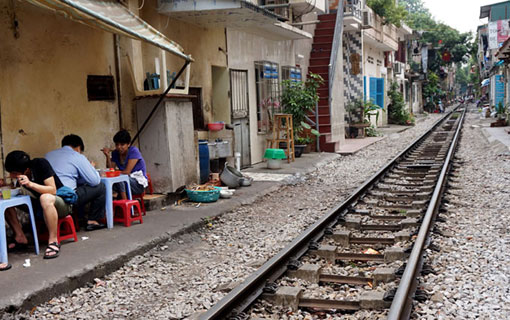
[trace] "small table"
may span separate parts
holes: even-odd
[[[106,213],[107,225],[108,229],[113,229],[113,214],[114,216],[113,207],[113,193],[112,188],[113,184],[118,183],[126,183],[126,190],[128,198],[131,200],[132,198],[130,187],[129,176],[122,174],[116,177],[101,177],[101,180],[104,184],[106,188]]]
[[[0,263],[8,263],[7,244],[5,222],[5,210],[11,207],[22,205],[27,205],[31,222],[34,240],[35,246],[35,252],[37,256],[39,253],[39,246],[36,227],[35,220],[30,197],[27,195],[21,195],[5,200],[0,200]]]

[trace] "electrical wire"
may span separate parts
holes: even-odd
[[[143,8],[145,1],[146,0],[142,0],[142,3],[141,6],[137,9],[140,10]]]
[[[306,1],[307,5],[307,6],[305,10],[298,15],[295,15],[293,18],[293,22],[294,20],[298,20],[300,19],[305,15],[312,12],[316,6],[317,0],[314,0],[312,5],[311,2]]]

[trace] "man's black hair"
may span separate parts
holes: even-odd
[[[131,141],[131,137],[128,131],[126,130],[121,130],[115,134],[113,138],[114,143],[125,144],[129,144]]]
[[[26,169],[30,167],[30,158],[28,154],[23,151],[18,150],[10,152],[6,157],[5,162],[5,170],[8,172],[16,172],[23,173],[27,170]]]
[[[73,134],[69,134],[63,138],[61,143],[62,147],[66,146],[70,146],[73,148],[80,147],[82,152],[85,150],[83,141],[80,136]]]

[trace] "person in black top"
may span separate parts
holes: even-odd
[[[31,160],[28,154],[22,151],[12,151],[7,156],[5,160],[5,170],[10,173],[10,177],[17,180],[22,189],[22,193],[28,194],[32,199],[34,213],[40,207],[43,213],[44,219],[49,232],[48,245],[44,255],[44,259],[50,259],[58,257],[60,250],[60,245],[57,238],[57,227],[58,219],[62,218],[71,213],[71,206],[65,203],[64,200],[56,195],[56,191],[64,185],[62,183],[47,160],[43,158],[35,158]],[[14,207],[6,210],[6,220],[14,231],[15,237],[15,243],[12,245],[23,247],[28,243],[27,239],[23,232]],[[12,250],[15,247],[9,246]]]

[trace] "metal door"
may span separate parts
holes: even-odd
[[[239,152],[241,155],[241,167],[244,168],[251,165],[250,140],[249,117],[248,82],[248,70],[242,70],[230,69],[231,107],[231,113],[232,123],[234,127],[234,137],[235,141],[234,148],[234,152]]]

